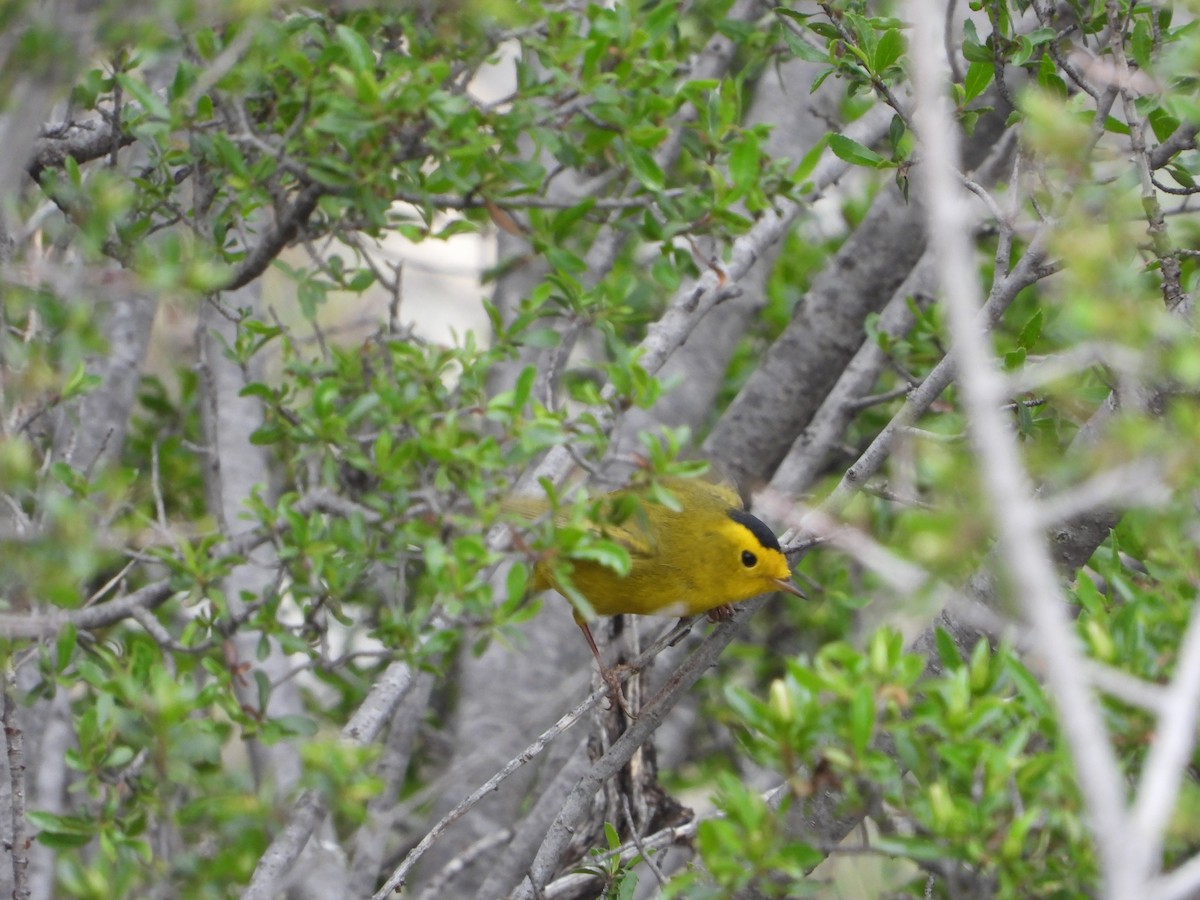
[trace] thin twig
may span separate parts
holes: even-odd
[[[1151,165],[1146,145],[1142,116],[1136,105],[1136,99],[1131,89],[1131,76],[1124,46],[1124,33],[1119,4],[1112,0],[1106,0],[1106,11],[1110,32],[1109,44],[1126,122],[1130,130],[1130,144],[1141,187],[1141,198],[1148,225],[1147,230],[1153,245],[1153,251],[1160,264],[1162,276],[1161,289],[1168,310],[1173,310],[1188,297],[1182,286],[1182,274],[1179,260],[1173,250],[1165,219],[1153,182]]]
[[[449,896],[448,889],[452,881],[461,874],[478,859],[499,847],[508,845],[514,835],[513,828],[505,828],[486,834],[466,847],[446,864],[434,877],[430,878],[420,896],[420,900],[432,900]]]
[[[668,880],[666,876],[643,842],[638,825],[635,821],[629,801],[628,795],[622,794],[621,799],[626,818],[630,825],[630,831],[633,843],[637,847],[642,859],[653,874],[660,887],[665,887]]]
[[[279,894],[281,885],[292,870],[308,840],[327,812],[329,799],[321,789],[313,788],[305,791],[295,803],[286,825],[276,836],[259,860],[249,885],[242,896],[243,900],[269,900]],[[392,716],[414,682],[412,669],[404,662],[393,662],[375,683],[361,705],[340,732],[341,739],[356,746],[364,746],[372,742]]]

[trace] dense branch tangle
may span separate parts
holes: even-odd
[[[284,13],[236,23],[184,22],[135,54],[106,47],[105,64],[82,80],[63,122],[35,142],[7,272],[0,349],[5,440],[0,448],[16,571],[0,626],[15,661],[25,747],[8,740],[6,758],[36,762],[36,783],[11,763],[0,794],[13,828],[47,837],[3,883],[52,896],[55,875],[169,893],[201,867],[209,884],[259,897],[329,882],[360,897],[405,880],[415,890],[537,897],[603,828],[640,818],[611,780],[653,736],[665,769],[692,773],[723,807],[689,832],[716,891],[767,890],[797,880],[867,815],[884,825],[875,854],[921,859],[936,891],[1058,880],[1084,893],[1150,885],[1182,897],[1196,878],[1177,844],[1165,827],[1191,756],[1198,632],[1182,589],[1188,569],[1139,511],[1158,503],[1163,533],[1190,534],[1192,513],[1175,502],[1192,469],[1176,448],[1194,445],[1177,385],[1188,383],[1188,338],[1144,314],[1147,283],[1182,311],[1192,262],[1156,191],[1169,175],[1185,181],[1196,128],[1172,122],[1132,87],[1182,35],[1155,11],[1113,6],[1083,23],[1040,5],[1025,17],[994,3],[974,32],[944,31],[905,55],[915,29],[846,4],[790,17],[747,1],[711,20],[706,5],[531,6],[501,24],[453,8]],[[639,719],[588,744],[561,732],[593,708],[562,605],[529,622],[521,575],[494,574],[508,529],[482,535],[517,476],[561,486],[583,467],[609,477],[629,455],[607,439],[627,427],[629,404],[656,398],[660,376],[701,391],[692,418],[672,418],[670,394],[640,422],[682,424],[749,489],[771,482],[760,503],[795,533],[814,602],[800,610],[756,601],[682,657],[669,648]],[[493,348],[420,328],[453,294],[389,235],[445,240],[461,260],[484,254],[452,242],[499,228]],[[187,296],[206,296],[204,356],[125,367],[82,324],[103,284],[97,319],[135,287],[195,329]],[[1104,706],[1104,724],[1123,741],[1097,763],[1075,753],[1095,845],[1079,837],[1078,789],[1055,744],[1060,726],[1078,750],[1096,731],[1096,688],[1137,707]],[[914,109],[952,95],[957,117],[917,134],[903,61],[961,47]],[[792,833],[758,794],[709,773],[741,764],[747,747],[809,832]],[[1033,631],[1013,620],[994,573],[1006,567],[1052,615]],[[969,299],[990,256],[988,303],[947,327],[940,303]],[[911,647],[853,612],[870,599],[874,616],[916,618]],[[338,345],[345,323],[323,317],[345,301],[376,327]],[[1080,580],[1067,618],[1059,580],[1089,561],[1106,594]],[[1150,231],[1124,228],[1115,195],[1135,196]],[[1105,178],[1132,152],[1134,179],[1101,179],[1090,170],[1115,145]],[[936,141],[961,133],[969,161],[954,172]],[[521,75],[485,99],[484,61]],[[1135,796],[1112,798],[1112,770],[1142,773]],[[1038,641],[1080,635],[1087,647],[1055,659]],[[675,463],[653,441],[635,466],[668,471]],[[254,871],[223,848],[255,846],[272,833]],[[936,299],[932,277],[953,249],[952,289]],[[724,741],[720,765],[688,766],[708,740]],[[683,880],[674,851],[645,876]],[[372,312],[357,294],[373,279],[388,289]],[[864,97],[879,100],[849,127],[837,117]],[[728,695],[700,681],[720,656]],[[255,760],[244,773],[223,749],[235,741]],[[743,853],[752,821],[775,842]],[[352,865],[321,853],[353,838]],[[287,782],[278,758],[304,765],[303,782]],[[106,340],[127,350],[150,338],[113,332]],[[946,748],[936,772],[913,746]],[[368,746],[387,741],[378,784]],[[720,654],[739,632],[754,635],[740,654]],[[1066,39],[1096,53],[1098,65],[1071,56]],[[1149,238],[1148,269],[1125,252]],[[290,691],[300,702],[280,715],[269,704]],[[193,854],[140,864],[164,846]],[[947,220],[946,192],[972,215]],[[211,799],[252,796],[235,814]],[[940,22],[941,8],[910,14],[913,23]],[[812,493],[808,518],[788,497]],[[103,841],[111,855],[69,850]],[[18,788],[39,785],[22,813]],[[824,77],[811,111],[804,89]]]

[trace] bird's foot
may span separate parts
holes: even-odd
[[[610,668],[601,666],[600,675],[609,689],[610,701],[623,712],[630,721],[634,721],[637,717],[630,707],[624,695],[620,675],[622,670],[628,668],[624,663]]]
[[[714,622],[723,622],[731,620],[735,616],[735,611],[733,606],[729,604],[724,604],[715,607],[707,611],[706,616],[709,621]]]

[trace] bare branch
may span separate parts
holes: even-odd
[[[989,497],[1001,555],[1046,664],[1047,683],[1054,698],[1080,783],[1103,877],[1101,894],[1113,898],[1139,896],[1141,878],[1129,868],[1131,853],[1125,832],[1125,803],[1122,778],[1113,747],[1083,670],[1083,656],[1066,610],[1055,567],[1040,528],[1032,488],[1020,462],[1020,452],[1011,425],[1000,409],[1005,400],[1005,387],[979,316],[981,304],[968,225],[968,210],[957,178],[958,150],[953,138],[957,133],[943,96],[947,75],[938,50],[938,37],[930,26],[940,13],[934,0],[909,0],[914,76],[917,95],[917,121],[926,156],[930,241],[941,249],[941,279],[954,341],[959,383],[985,491]]]
[[[92,630],[112,625],[134,615],[134,610],[150,610],[160,606],[173,595],[170,579],[162,579],[144,586],[136,591],[110,602],[74,611],[60,611],[29,616],[6,614],[0,614],[0,631],[13,638],[43,640],[55,637],[63,626],[69,623],[81,630]]]
[[[1181,152],[1196,148],[1196,136],[1200,126],[1193,124],[1181,124],[1170,136],[1151,151],[1148,157],[1149,164],[1152,169],[1156,170],[1167,164],[1175,156]]]
[[[15,900],[26,900],[30,895],[28,882],[29,850],[29,839],[26,834],[25,795],[25,765],[23,745],[23,730],[17,718],[17,687],[14,669],[10,660],[4,669],[3,708],[0,720],[4,732],[11,789],[11,820],[12,836],[11,857],[13,885],[12,896]]]
[[[731,621],[714,629],[684,663],[673,673],[655,696],[642,708],[637,717],[577,785],[565,802],[538,853],[527,877],[513,894],[514,900],[534,900],[553,875],[577,825],[585,815],[591,799],[606,781],[615,775],[659,726],[664,718],[693,684],[710,668],[727,645],[740,633],[741,627],[769,598],[760,596],[743,605]],[[381,892],[372,900],[384,900]]]
[[[858,350],[776,471],[771,481],[772,487],[783,492],[797,494],[807,489],[827,463],[849,424],[863,407],[860,400],[876,381],[887,362],[887,354],[877,341],[867,340]],[[914,317],[908,301],[914,297],[918,305],[930,302],[933,254],[928,250],[898,288],[879,318],[877,331],[893,339],[900,337],[911,329]]]
[[[876,474],[890,455],[896,439],[928,409],[955,378],[956,358],[952,355],[942,359],[852,466],[847,471],[828,499],[829,509],[836,510],[850,498],[858,488]],[[998,322],[1019,291],[1043,277],[1042,266],[1047,230],[1041,229],[1018,263],[1009,274],[994,284],[987,302],[979,312],[978,328],[990,329]],[[791,535],[786,535],[781,542],[786,552]],[[1000,409],[1003,401],[997,401],[996,410]],[[945,249],[939,247],[939,259]]]
[[[1145,211],[1154,254],[1160,262],[1162,277],[1161,288],[1168,311],[1173,310],[1187,299],[1182,283],[1182,273],[1179,260],[1172,247],[1165,219],[1152,179],[1152,167],[1146,145],[1142,116],[1136,107],[1130,70],[1124,47],[1124,31],[1118,4],[1112,0],[1107,0],[1106,9],[1110,31],[1109,47],[1123,106],[1124,116],[1130,131],[1130,140],[1134,165],[1140,180],[1142,205]]]
[[[1133,846],[1140,854],[1137,859],[1142,869],[1136,874],[1142,878],[1151,878],[1159,869],[1165,831],[1177,801],[1180,786],[1196,744],[1196,728],[1200,715],[1200,605],[1196,605],[1178,652],[1178,664],[1173,680],[1164,693],[1153,742],[1143,766],[1131,812],[1130,830],[1134,836]]]
[[[1172,872],[1153,881],[1148,887],[1147,896],[1153,897],[1157,900],[1192,900],[1200,886],[1200,853]]]
[[[409,853],[384,884],[373,896],[373,900],[381,900],[405,883],[407,875],[419,860],[447,829],[515,772],[543,752],[552,740],[572,726],[609,692],[606,684],[596,689],[581,703],[564,715],[491,778],[473,792],[440,820]],[[685,620],[682,624],[673,628],[655,642],[651,647],[620,673],[621,680],[625,680],[645,665],[674,640],[690,629],[693,620]],[[636,721],[640,722],[647,716],[644,710]]]
[[[329,192],[328,188],[316,183],[311,183],[303,188],[271,228],[250,251],[221,290],[232,291],[245,286],[260,276],[284,248],[294,241],[316,207],[322,195]]]
[[[260,859],[248,887],[242,896],[244,900],[270,900],[276,896],[313,832],[324,817],[328,808],[328,798],[316,788],[305,791],[296,802],[284,828],[273,840]],[[339,733],[342,739],[356,746],[363,746],[372,742],[394,713],[396,708],[413,684],[413,672],[407,664],[394,661],[377,680],[359,708]]]
[[[1038,502],[1038,518],[1044,527],[1050,527],[1102,508],[1113,508],[1123,506],[1151,506],[1164,504],[1170,500],[1171,490],[1162,477],[1161,465],[1152,459],[1143,459],[1105,471],[1076,486],[1060,491]]]
[[[36,183],[45,169],[59,169],[69,157],[80,164],[100,159],[134,142],[135,138],[131,133],[110,128],[97,119],[86,123],[71,123],[58,134],[39,138],[35,145],[34,156],[25,170]]]
[[[1089,680],[1095,687],[1118,700],[1160,715],[1167,705],[1167,691],[1161,686],[1130,675],[1123,671],[1089,659],[1085,661],[1085,667]]]
[[[646,336],[639,346],[639,363],[648,374],[656,374],[673,352],[686,340],[701,318],[719,302],[729,284],[743,277],[756,262],[766,247],[780,239],[813,198],[806,198],[805,202],[786,201],[765,212],[750,230],[734,242],[729,262],[723,271],[706,270],[693,285],[681,289],[672,300],[662,317],[649,328]],[[889,115],[884,107],[876,107],[846,128],[846,134],[860,143],[870,143],[886,131]],[[528,483],[545,476],[557,481],[564,477],[573,463],[570,451],[558,445],[550,451]],[[829,150],[815,169],[812,180],[817,194],[831,186],[849,167]],[[612,409],[607,405],[590,411],[607,428],[611,428],[613,421]],[[606,401],[616,396],[610,384],[601,394]]]

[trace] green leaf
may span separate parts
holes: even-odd
[[[926,838],[877,835],[871,843],[876,851],[905,859],[930,862],[944,862],[946,850],[940,840],[933,840]]]
[[[754,187],[761,174],[760,165],[760,149],[757,136],[752,133],[745,133],[740,141],[734,146],[729,159],[729,169],[733,182],[740,188],[748,190]]]
[[[270,744],[280,739],[292,737],[310,737],[318,732],[318,725],[311,717],[295,714],[290,714],[271,719],[264,725],[271,726],[270,731],[264,726],[264,740]]]
[[[1140,17],[1135,25],[1129,43],[1133,57],[1139,67],[1145,71],[1151,71],[1153,67],[1151,56],[1153,45],[1153,40],[1148,22],[1145,17]]]
[[[621,841],[618,833],[616,829],[610,822],[606,821],[603,826],[606,840],[609,849],[614,850],[621,846]]]
[[[344,25],[340,24],[335,27],[338,42],[346,52],[352,68],[358,71],[373,71],[376,63],[374,54],[364,38],[356,31]]]
[[[829,146],[837,157],[852,164],[872,168],[881,168],[889,165],[889,161],[874,151],[842,134],[835,133],[829,135]]]
[[[1021,662],[1010,658],[1008,662],[1007,671],[1012,678],[1020,693],[1029,707],[1042,717],[1049,717],[1052,713],[1041,685]]]
[[[808,19],[816,13],[802,13],[788,7],[778,6],[771,10],[778,16],[794,21],[802,27],[806,25]]]
[[[551,221],[550,226],[552,233],[560,237],[564,237],[571,234],[576,225],[587,216],[595,206],[596,198],[589,196],[582,201],[555,215]]]
[[[944,629],[940,627],[935,627],[935,645],[944,670],[948,672],[956,671],[962,667],[963,661],[957,645],[951,635]]]
[[[52,849],[65,850],[82,847],[90,843],[93,839],[93,835],[79,835],[47,830],[42,830],[37,834],[36,838],[39,843]]]
[[[88,392],[97,386],[100,382],[99,376],[87,373],[84,362],[80,361],[64,384],[60,392],[61,399],[65,400]]]
[[[529,570],[527,566],[518,563],[511,566],[506,577],[506,594],[510,601],[522,601],[529,589]]]
[[[964,57],[968,62],[985,62],[991,64],[993,60],[991,51],[980,40],[974,22],[970,19],[966,19],[963,25],[963,42],[962,49]]]
[[[993,63],[989,61],[985,62],[978,61],[970,64],[964,79],[964,93],[963,102],[968,103],[984,92],[991,84],[995,75],[995,68]]]
[[[1018,345],[1026,349],[1031,349],[1040,337],[1042,330],[1044,319],[1044,312],[1040,307],[1028,319],[1022,329],[1018,337]]]
[[[874,50],[872,62],[872,69],[877,75],[881,75],[903,55],[905,47],[904,39],[899,29],[893,28],[882,33]]]
[[[984,691],[990,683],[991,677],[991,666],[992,658],[990,648],[986,640],[981,639],[976,644],[973,650],[969,664],[969,672],[970,686],[973,692],[980,693]]]
[[[1191,172],[1179,164],[1172,162],[1166,168],[1173,178],[1182,186],[1186,188],[1192,188],[1196,187],[1196,183]]]
[[[816,63],[824,63],[829,62],[829,53],[815,46],[789,28],[784,27],[783,32],[784,41],[793,57],[804,61]]]
[[[631,172],[645,187],[654,192],[662,191],[665,186],[665,174],[650,152],[643,148],[627,144],[626,156]]]
[[[122,73],[117,75],[117,79],[121,86],[147,113],[160,120],[169,120],[170,116],[168,108],[164,101],[141,80]]]
[[[802,185],[809,177],[815,169],[820,160],[829,141],[830,134],[826,133],[802,158],[800,162],[790,176],[793,181]]]
[[[67,849],[82,846],[90,842],[95,836],[97,829],[95,821],[84,817],[61,815],[35,810],[26,812],[26,819],[40,831],[37,837],[39,842],[51,847]]]
[[[605,541],[574,548],[569,552],[570,559],[594,562],[598,563],[612,570],[622,576],[627,576],[631,569],[631,561],[628,551],[616,543]]]
[[[874,696],[871,685],[865,683],[860,685],[851,702],[849,719],[851,742],[856,753],[861,756],[866,752],[874,729],[875,721]]]
[[[70,662],[76,646],[77,632],[76,626],[68,620],[60,629],[56,639],[56,671],[61,674],[66,669]]]

